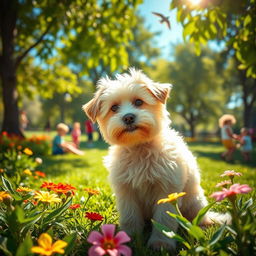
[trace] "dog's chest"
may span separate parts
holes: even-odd
[[[110,170],[110,174],[111,180],[115,183],[128,185],[137,190],[138,188],[142,193],[142,190],[146,192],[157,185],[158,187],[162,186],[164,190],[173,182],[175,185],[175,180],[177,165],[175,154],[173,154],[167,150],[150,148],[150,146],[138,148],[134,150],[111,151],[106,164],[107,168]]]

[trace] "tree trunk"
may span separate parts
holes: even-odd
[[[14,36],[16,24],[17,16],[16,1],[6,0],[1,0],[0,9],[1,9],[0,14],[0,30],[2,42],[2,54],[0,58],[0,70],[1,81],[3,96],[4,114],[2,130],[7,132],[10,134],[15,134],[20,136],[24,136],[23,135],[20,129],[19,117],[18,100],[17,86],[16,75],[16,70],[14,54]]]
[[[189,122],[190,132],[192,138],[196,137],[195,136],[195,126],[194,122]]]
[[[243,119],[244,127],[249,128],[251,127],[252,115],[252,105],[249,105],[244,103]]]

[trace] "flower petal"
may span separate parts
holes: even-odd
[[[40,235],[38,240],[38,244],[45,249],[50,249],[52,246],[52,239],[50,235],[46,233],[44,233]]]
[[[117,247],[117,248],[119,252],[120,253],[125,256],[131,256],[132,255],[132,251],[128,246],[124,245],[121,245]]]
[[[46,250],[43,248],[38,246],[34,246],[31,248],[31,252],[36,253],[42,255],[49,256],[53,253],[52,252],[51,250]]]
[[[88,251],[88,256],[102,256],[106,254],[106,251],[101,247],[97,245],[93,245]]]
[[[115,249],[107,249],[107,253],[111,256],[119,256],[120,255],[118,250],[114,248]]]
[[[63,254],[64,252],[63,248],[67,246],[67,242],[60,240],[56,241],[52,246],[53,253],[54,252],[61,253]]]
[[[92,231],[89,235],[87,239],[88,242],[93,244],[94,245],[101,245],[101,244],[103,240],[103,238],[102,234],[97,231]]]
[[[111,224],[106,224],[102,225],[101,229],[103,234],[105,238],[109,239],[113,239],[115,230],[115,225]]]
[[[115,243],[118,245],[122,243],[125,243],[130,241],[132,239],[123,231],[119,231],[121,232],[118,232],[114,238]]]

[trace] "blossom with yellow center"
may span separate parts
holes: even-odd
[[[5,191],[0,191],[0,202],[2,202],[6,199],[11,199],[11,197],[9,193]]]
[[[183,196],[187,194],[185,192],[181,192],[179,193],[175,193],[169,194],[167,198],[161,199],[156,203],[158,204],[170,202],[172,202],[178,199],[178,198]]]
[[[64,254],[65,252],[63,248],[67,246],[67,244],[65,241],[59,240],[53,243],[50,235],[46,233],[44,233],[40,235],[38,239],[38,245],[40,246],[33,246],[31,249],[32,252],[35,253],[46,256],[50,256],[55,253]]]
[[[33,155],[33,151],[31,149],[27,148],[26,147],[23,151],[24,153],[30,156],[31,155]]]
[[[47,191],[36,191],[35,194],[34,198],[44,203],[56,203],[61,202],[61,199],[55,194],[51,194]]]
[[[26,169],[22,172],[27,175],[32,176],[32,172],[28,169]]]
[[[33,190],[27,187],[23,187],[21,186],[17,188],[16,191],[19,192],[30,192]]]

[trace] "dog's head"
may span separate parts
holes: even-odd
[[[99,80],[97,88],[98,89],[93,99],[83,106],[83,109],[92,121],[97,121],[101,131],[106,141],[111,144],[124,145],[128,146],[143,143],[151,140],[162,129],[162,125],[165,114],[165,104],[168,97],[171,86],[170,84],[165,84],[155,83],[140,71],[131,68],[129,74],[117,75],[115,80],[111,80],[108,78],[103,78]]]

